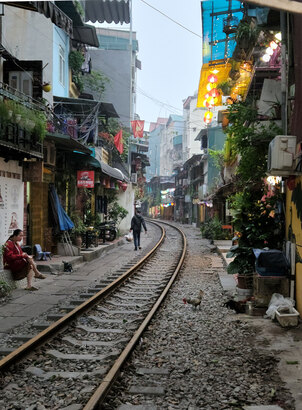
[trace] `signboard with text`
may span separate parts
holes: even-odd
[[[94,171],[77,171],[77,187],[80,188],[94,188]]]

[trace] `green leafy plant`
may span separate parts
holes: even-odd
[[[267,164],[267,157],[269,142],[281,131],[274,122],[270,121],[264,125],[259,121],[257,108],[247,102],[233,104],[229,109],[229,124],[226,128],[227,138],[227,143],[230,148],[231,156],[239,158],[239,162],[236,173],[236,193],[228,198],[235,230],[240,233],[237,239],[238,243],[227,256],[236,258],[229,264],[228,273],[249,274],[254,271],[255,258],[253,252],[253,248],[261,248],[268,247],[272,249],[281,249],[284,235],[283,228],[284,223],[282,214],[278,211],[281,199],[278,187],[275,187],[275,193],[268,192],[265,180]]]
[[[77,87],[80,92],[82,92],[84,88],[84,83],[82,73],[82,65],[85,60],[84,56],[83,56],[82,52],[76,50],[72,50],[69,54],[69,65],[71,69],[72,75],[72,80]]]
[[[72,233],[75,237],[80,236],[86,232],[86,227],[83,221],[80,217],[80,216],[75,213],[74,212],[71,216],[71,219],[74,224],[74,228],[72,229]]]
[[[100,100],[106,88],[106,85],[110,82],[109,78],[99,71],[95,71],[93,69],[89,75],[85,75],[83,81],[85,90],[87,87],[87,89],[95,94],[95,99]]]
[[[3,297],[8,296],[12,289],[10,285],[6,282],[2,280],[0,280],[0,296]]]
[[[230,80],[226,80],[217,84],[217,89],[220,89],[225,96],[226,94],[226,96],[231,94],[231,90],[233,85],[233,82]]]
[[[252,248],[236,245],[231,247],[229,252],[226,255],[227,258],[236,257],[228,266],[226,271],[230,274],[235,274],[237,273],[243,275],[250,274],[254,272],[255,259]]]
[[[127,216],[128,212],[126,209],[119,205],[117,201],[112,202],[114,203],[109,204],[108,208],[108,212],[107,212],[109,219],[114,221],[118,227],[119,223],[120,225],[121,220],[125,218]]]
[[[202,224],[200,229],[203,237],[212,240],[219,240],[230,239],[229,234],[223,231],[222,227],[222,223],[216,215],[214,218],[207,221]]]
[[[80,1],[76,0],[74,0],[74,5],[77,11],[82,18],[86,17],[85,16],[85,12],[84,9],[81,4]]]
[[[241,21],[238,26],[235,37],[236,41],[243,47],[248,47],[255,44],[259,36],[260,31],[258,27],[252,22]]]

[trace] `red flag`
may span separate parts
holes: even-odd
[[[143,137],[144,125],[144,121],[134,120],[136,121],[131,121],[132,131],[133,129],[133,134],[135,138],[141,138]]]
[[[120,130],[114,137],[114,143],[116,147],[120,154],[124,153],[123,152],[123,145],[122,134],[122,130]]]

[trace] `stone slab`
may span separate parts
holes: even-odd
[[[97,361],[104,360],[108,357],[106,356],[101,355],[85,354],[65,354],[53,349],[51,350],[47,350],[47,354],[57,359],[64,360],[72,360]]]
[[[77,328],[84,330],[89,333],[108,333],[123,334],[125,331],[121,329],[107,329],[95,328],[87,326],[82,325],[78,325]]]
[[[141,405],[137,405],[123,404],[116,409],[118,410],[156,410],[159,408],[156,406],[151,404]]]
[[[32,326],[37,329],[39,330],[43,330],[47,328],[52,324],[48,322],[39,322],[32,325]]]
[[[1,346],[0,349],[0,356],[5,356],[9,354],[15,350],[15,348],[7,346]]]
[[[221,286],[222,286],[223,290],[228,291],[237,289],[236,288],[236,282],[233,276],[231,275],[219,274],[219,278]]]
[[[155,395],[157,396],[164,395],[165,391],[163,387],[157,386],[131,386],[129,390],[129,393],[132,394],[136,394]]]
[[[7,317],[3,319],[0,320],[0,328],[2,332],[6,332],[10,330],[19,325],[24,323],[24,317],[19,317],[13,316],[15,317]]]
[[[251,405],[253,406],[243,406],[244,410],[282,410],[282,408],[276,405],[259,405],[261,406],[255,405],[256,406]]]
[[[6,305],[1,306],[1,316],[4,317],[9,316],[10,318],[13,313],[14,315],[20,311],[21,311],[28,305],[24,304],[11,303]]]
[[[20,334],[16,335],[12,335],[12,338],[17,341],[21,341],[25,342],[32,339],[34,336],[33,334],[29,335],[31,334],[24,335]]]
[[[167,369],[163,368],[139,368],[135,371],[139,374],[144,375],[152,374],[157,375],[169,375],[170,373],[171,372]]]

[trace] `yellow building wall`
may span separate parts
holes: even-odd
[[[291,238],[289,237],[291,229],[294,235],[297,247],[297,250],[302,259],[302,220],[298,218],[297,212],[297,208],[294,202],[292,202],[292,197],[293,191],[288,189],[287,188],[286,199],[286,239],[291,241]],[[296,295],[295,293],[296,301],[296,307],[302,318],[302,263],[296,263]],[[296,177],[296,185],[300,182],[302,187],[302,176]],[[302,196],[302,190],[301,193]]]

